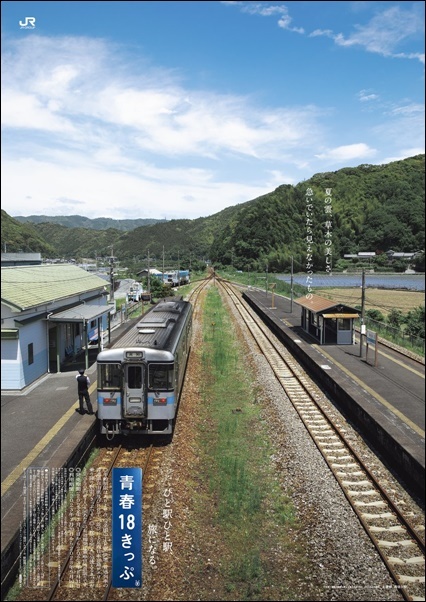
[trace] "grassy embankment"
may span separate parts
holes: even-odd
[[[293,534],[298,528],[291,500],[280,484],[270,459],[274,451],[269,435],[268,423],[262,415],[262,407],[259,399],[260,391],[250,373],[242,345],[237,342],[231,320],[217,289],[212,287],[207,295],[203,324],[203,340],[202,357],[204,381],[202,385],[203,409],[199,442],[202,451],[201,458],[206,476],[206,491],[198,496],[198,513],[201,521],[206,524],[206,507],[211,509],[209,520],[213,525],[218,540],[225,551],[222,555],[221,569],[224,582],[224,599],[299,599],[292,588],[291,567],[297,567],[297,580],[299,584],[305,570],[308,574],[307,562],[299,548],[293,542]],[[283,560],[287,579],[283,580]]]

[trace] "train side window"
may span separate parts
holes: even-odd
[[[173,390],[173,364],[158,364],[150,363],[149,368],[148,387],[152,390]]]
[[[115,390],[120,390],[122,385],[122,370],[120,364],[98,364],[98,388],[102,389]]]

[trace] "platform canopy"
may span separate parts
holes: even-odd
[[[356,313],[332,313],[328,314],[325,313],[321,315],[325,318],[358,318],[360,314]]]
[[[88,322],[108,313],[111,311],[111,307],[107,305],[93,304],[94,305],[82,304],[72,308],[53,314],[48,317],[48,321],[59,322]]]
[[[315,314],[320,314],[325,318],[358,318],[359,314],[356,309],[343,304],[320,296],[315,294],[311,294],[308,296],[306,295],[296,300],[295,303]]]

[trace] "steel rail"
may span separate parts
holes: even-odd
[[[104,489],[104,482],[94,498],[86,516],[78,532],[64,561],[59,570],[59,574],[54,583],[47,598],[49,602],[53,600],[56,592],[59,588],[61,579],[67,569],[73,554],[88,523],[90,517]],[[113,457],[106,476],[110,475],[120,453],[122,446],[120,445],[117,449],[115,454]]]
[[[148,449],[148,454],[142,470],[142,485],[146,477],[147,471],[151,457],[153,449],[153,444],[150,444],[150,445]],[[109,596],[112,586],[112,575],[110,574],[107,587],[106,587],[102,598],[101,598],[104,602],[108,600]]]
[[[398,571],[398,567],[419,564],[424,564],[424,542],[411,523],[393,502],[389,495],[346,439],[344,435],[316,400],[313,392],[309,389],[310,385],[295,364],[294,358],[286,354],[274,342],[269,331],[257,315],[233,291],[230,284],[221,282],[224,289],[228,294],[260,349],[270,364],[279,381],[343,491],[386,566],[389,572],[406,600],[425,599],[414,596],[410,593],[410,583],[418,584],[423,577],[402,576]],[[409,545],[406,539],[399,542],[383,542],[376,537],[375,532],[379,532],[382,527],[369,524],[365,516],[372,517],[364,509],[382,507],[385,503],[392,512],[392,518],[396,516],[400,528],[414,540],[413,545],[417,546],[421,556],[412,556],[407,560],[386,554],[387,545],[392,549],[398,545],[405,546]],[[366,486],[365,477],[372,483],[374,490],[364,491],[349,490],[359,485]],[[359,500],[359,496],[372,496],[377,493],[381,498],[377,500],[365,502]],[[339,464],[339,460],[346,453],[341,446],[351,455],[345,457],[346,464]],[[356,476],[361,478],[358,482],[345,480]],[[343,471],[349,466],[357,470],[348,473]],[[394,526],[388,529],[390,533],[396,533],[398,529]],[[376,516],[390,518],[385,511]]]

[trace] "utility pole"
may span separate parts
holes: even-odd
[[[180,260],[179,249],[178,251],[178,262],[177,279],[177,287],[179,290],[180,280]]]
[[[266,269],[265,286],[265,294],[267,298],[268,284],[268,263],[266,263]]]
[[[165,265],[165,259],[164,250],[164,246],[163,244],[162,255],[162,283],[164,287],[164,283]]]
[[[150,263],[149,248],[148,250],[148,272],[147,276],[148,288],[148,293],[150,293]]]
[[[113,244],[111,247],[110,268],[110,280],[111,290],[110,297],[112,302],[114,302],[114,286],[115,288],[114,279],[114,263]]]
[[[365,324],[365,270],[363,267],[362,272],[362,287],[361,310],[361,321],[360,344],[360,356],[362,359],[364,337],[366,329]]]
[[[291,298],[291,304],[290,313],[294,312],[293,311],[293,255],[291,258],[291,279],[290,283],[291,291],[290,290]]]

